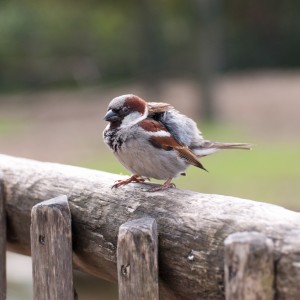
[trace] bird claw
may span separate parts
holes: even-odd
[[[116,180],[114,184],[111,188],[118,188],[123,185],[126,185],[132,182],[142,183],[145,182],[145,179],[137,175],[133,175],[129,178],[124,180]],[[145,191],[150,192],[154,192],[166,190],[170,188],[176,188],[176,185],[170,181],[173,179],[168,179],[164,184],[150,189]]]
[[[145,182],[145,179],[142,178],[136,175],[134,175],[129,178],[124,180],[116,180],[114,184],[111,188],[114,189],[112,188],[117,188],[123,185],[126,185],[132,182]]]
[[[164,183],[164,184],[157,187],[152,188],[147,191],[149,192],[154,192],[166,190],[172,188],[176,188],[176,185],[173,183],[168,181]]]

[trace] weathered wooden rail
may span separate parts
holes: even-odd
[[[0,172],[0,300],[5,299],[6,297],[6,218],[5,205],[4,192],[4,188],[3,175],[1,171]]]
[[[74,298],[72,276],[65,278],[65,283],[57,282],[59,269],[53,273],[53,269],[60,266],[70,274],[72,267],[70,254],[73,250],[73,266],[82,271],[110,281],[119,282],[119,291],[120,299],[141,299],[142,295],[146,299],[235,299],[299,299],[300,291],[300,214],[274,205],[218,195],[208,195],[175,189],[153,193],[145,192],[143,184],[132,184],[119,189],[110,189],[113,183],[119,176],[97,171],[57,164],[40,162],[0,155],[0,170],[3,174],[3,181],[0,177],[0,300],[5,299],[5,239],[9,250],[33,256],[33,262],[36,294],[44,275],[58,294],[65,289],[59,286],[68,286],[69,299]],[[38,299],[56,299],[52,291]],[[49,261],[43,263],[41,258],[51,253]],[[59,248],[55,242],[64,239],[65,243]],[[60,261],[56,254],[63,250],[64,256]],[[32,234],[30,238],[30,225]]]

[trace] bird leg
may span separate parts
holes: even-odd
[[[175,188],[176,186],[175,184],[171,182],[173,178],[169,178],[164,184],[157,187],[153,188],[147,191],[149,192],[153,192],[166,190],[170,188]]]
[[[135,182],[143,182],[146,180],[144,179],[138,175],[132,175],[131,177],[125,180],[119,180],[115,181],[114,186],[113,184],[112,188],[117,188],[123,185],[127,185],[128,183]]]

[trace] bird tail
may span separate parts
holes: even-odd
[[[196,156],[200,157],[215,153],[216,152],[220,150],[227,149],[234,149],[251,150],[253,145],[248,143],[226,143],[216,142],[205,140],[198,146],[194,147],[191,149]]]

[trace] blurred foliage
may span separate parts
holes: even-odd
[[[300,49],[300,2],[296,0],[278,1],[267,0],[263,1],[256,0],[244,2],[236,0],[225,1],[225,10],[227,34],[226,46],[227,50],[227,66],[231,68],[264,67],[299,67],[300,63],[300,58],[298,54]]]
[[[84,1],[56,0],[48,1],[26,0],[22,1],[12,0],[1,0],[0,5],[0,89],[60,85],[73,85],[128,78],[148,78],[173,74],[189,76],[195,71],[201,46],[196,45],[201,33],[198,20],[201,13],[195,1],[164,0],[120,1],[100,1],[90,0]],[[225,70],[255,67],[295,67],[300,65],[300,20],[299,16],[300,2],[293,0],[275,2],[270,0],[262,1],[256,0],[245,3],[237,0],[215,1],[222,20],[222,42],[219,46],[222,57],[219,68]]]

